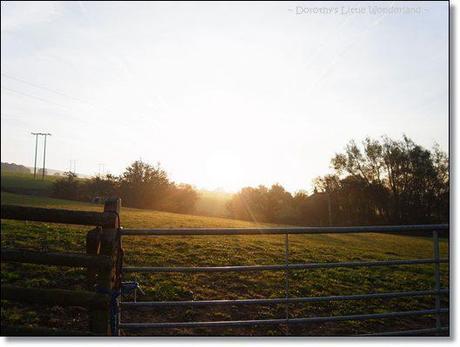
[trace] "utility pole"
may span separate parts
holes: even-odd
[[[46,142],[47,136],[51,136],[51,134],[49,133],[36,133],[32,132],[31,134],[36,136],[35,152],[34,169],[34,179],[36,178],[37,168],[37,154],[38,140],[38,136],[43,136],[45,137],[44,142],[44,147],[43,164],[42,179],[44,179],[45,174],[45,170],[46,150]]]
[[[37,153],[38,141],[38,137],[39,133],[36,133],[32,132],[31,134],[35,136],[35,151],[34,168],[34,179],[36,179],[36,175],[37,159]]]
[[[105,171],[105,164],[103,163],[98,163],[99,173],[99,177],[101,177],[101,166],[102,168],[102,175],[104,175]]]
[[[51,134],[49,133],[45,133],[44,136],[44,146],[43,163],[42,180],[44,180],[45,174],[45,168],[46,152],[46,146],[47,136],[51,136]]]
[[[69,168],[69,172],[76,174],[76,160],[70,160]]]

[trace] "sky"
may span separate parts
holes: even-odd
[[[31,2],[1,1],[1,161],[33,166],[35,138],[29,133],[36,131],[52,133],[47,142],[46,167],[66,171],[74,160],[77,172],[92,175],[101,171],[119,175],[132,161],[139,159],[154,164],[159,162],[174,181],[189,183],[200,189],[235,191],[244,186],[281,184],[290,191],[309,190],[315,177],[331,172],[330,159],[343,148],[350,139],[378,138],[383,135],[400,138],[405,134],[428,149],[436,143],[448,151],[448,2],[259,2],[255,3]],[[41,146],[38,161],[42,161]]]

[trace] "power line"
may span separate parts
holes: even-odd
[[[29,85],[36,88],[40,89],[60,95],[81,102],[88,104],[94,107],[98,107],[96,106],[90,102],[81,98],[69,95],[63,92],[53,89],[34,83],[27,81],[23,79],[12,76],[8,74],[2,73],[1,74],[2,76],[15,81]]]
[[[75,111],[75,109],[69,107],[40,97],[30,94],[21,92],[16,90],[5,87],[2,86],[1,89],[17,94],[22,96],[27,97],[38,100],[42,102],[54,105],[65,109],[71,111]],[[70,115],[67,116],[77,121],[85,121],[77,117]]]
[[[1,73],[2,76],[9,79],[40,89],[60,95],[81,103],[83,103],[96,109],[103,110],[107,112],[112,112],[117,109],[113,107],[109,107],[102,105],[98,105],[92,102],[79,97],[73,96],[58,90],[47,87],[36,83],[30,82],[24,79],[13,76],[5,73]],[[32,95],[16,91],[8,88],[2,87],[2,88],[21,95],[27,96],[46,102],[45,99],[38,97]],[[148,116],[142,112],[138,112],[144,117]],[[54,104],[62,107],[66,107],[55,103]]]
[[[49,88],[45,86],[28,81],[5,73],[0,73],[3,77],[40,89],[60,95],[87,105],[96,109],[102,110],[106,112],[114,112],[115,108],[101,105],[97,105],[91,102],[81,98],[73,96],[55,89]],[[12,89],[2,86],[1,88],[8,91],[24,96],[32,98],[47,103],[53,104],[57,106],[65,108],[73,111],[73,109],[69,107],[48,100],[40,97]],[[142,115],[142,118],[148,116],[142,112],[138,112]],[[152,121],[152,120],[149,116],[149,120]]]
[[[5,87],[2,86],[1,89],[23,96],[31,98],[36,99],[43,102],[53,104],[57,106],[65,108],[69,110],[72,110],[68,107],[55,102],[45,99],[29,94],[25,93],[12,89]]]

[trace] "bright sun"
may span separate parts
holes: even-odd
[[[205,162],[204,171],[207,186],[212,186],[222,188],[227,191],[231,192],[239,190],[244,184],[244,173],[243,166],[237,155],[229,151],[216,151],[209,156]]]

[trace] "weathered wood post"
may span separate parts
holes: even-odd
[[[86,253],[89,255],[98,255],[100,251],[101,227],[97,227],[88,232],[86,238]],[[101,319],[102,313],[101,309],[99,308],[88,307],[89,331],[96,333],[97,331],[98,323]],[[97,283],[97,275],[100,270],[96,267],[87,267],[87,289],[90,291],[95,291]]]
[[[97,227],[91,230],[87,233],[86,240],[86,253],[89,255],[99,255],[100,249],[101,227]],[[87,290],[93,291],[95,288],[97,276],[97,267],[87,267]]]
[[[112,260],[110,269],[100,270],[96,277],[97,290],[110,296],[117,290],[119,286],[117,265],[119,264],[121,253],[120,247],[121,245],[118,230],[120,221],[119,216],[121,204],[121,200],[117,198],[106,200],[104,207],[104,213],[113,213],[113,218],[108,219],[108,222],[100,230],[99,236],[100,246],[98,254],[102,256],[109,256]],[[93,311],[90,321],[90,329],[97,334],[102,335],[111,335],[111,307],[106,307],[108,309]]]

